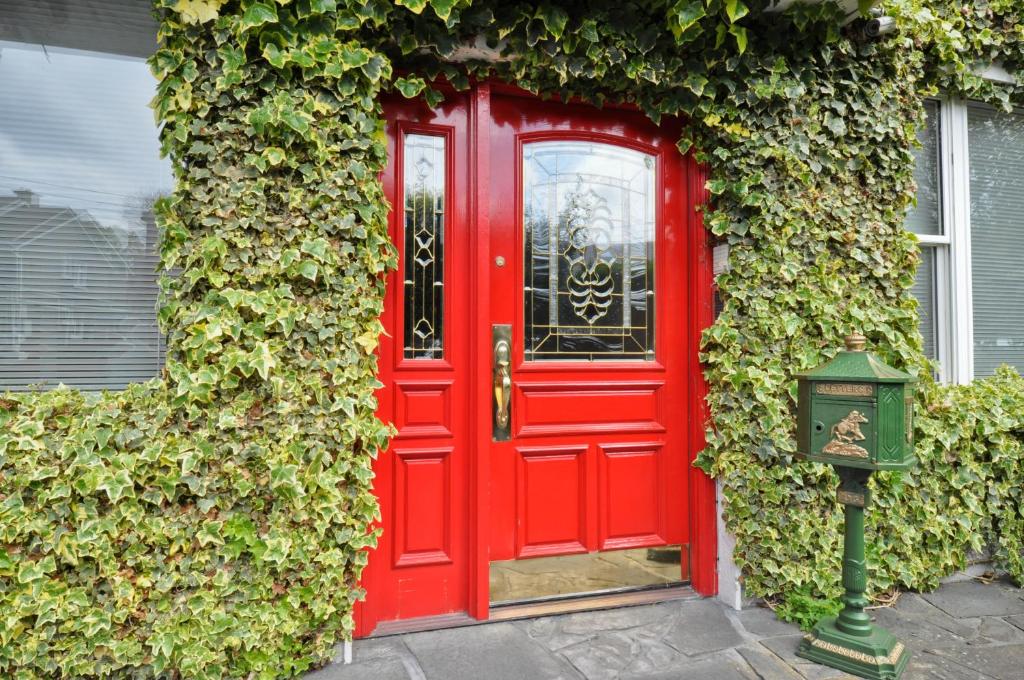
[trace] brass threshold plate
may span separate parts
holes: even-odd
[[[514,603],[490,608],[487,620],[479,620],[462,613],[423,617],[405,620],[381,622],[368,637],[376,638],[402,634],[486,624],[492,622],[633,606],[639,606],[677,600],[693,600],[702,598],[688,584],[637,589],[610,593],[555,598],[531,603]]]
[[[681,584],[672,586],[660,586],[601,594],[553,598],[540,601],[524,603],[515,603],[491,607],[489,614],[489,621],[500,621],[590,611],[628,606],[637,606],[675,600],[692,599],[701,599],[699,595],[688,585]]]

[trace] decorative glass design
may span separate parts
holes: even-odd
[[[613,145],[575,141],[534,142],[524,146],[524,242],[525,360],[654,360],[654,292],[655,159],[651,155]]]
[[[445,138],[438,136],[408,133],[404,138],[404,263],[404,357],[416,359],[443,359],[443,312],[445,193]]]

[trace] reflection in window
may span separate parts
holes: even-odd
[[[978,377],[990,375],[999,365],[1007,363],[1024,372],[1024,274],[1019,261],[1024,244],[1024,113],[1005,113],[978,104],[968,107],[968,135],[970,184],[971,271],[973,290],[974,375]]]
[[[937,248],[931,248],[922,248],[920,261],[911,293],[918,301],[918,309],[920,321],[920,330],[922,335],[925,355],[930,359],[937,358],[936,344],[938,333],[936,263]]]
[[[917,186],[916,199],[916,206],[911,209],[905,221],[905,229],[920,235],[938,235],[943,233],[941,220],[940,199],[941,182],[939,148],[940,150],[940,124],[939,103],[933,100],[927,100],[924,105],[926,116],[924,127],[918,130],[917,138],[921,146],[915,153],[914,179]]]
[[[637,151],[599,143],[561,141],[532,143],[524,146],[524,212],[525,276],[525,360],[654,359],[654,157]]]
[[[404,138],[403,156],[404,226],[404,357],[438,359],[443,358],[443,312],[445,189],[445,141],[443,137],[408,133]]]
[[[152,208],[153,201],[173,188],[169,162],[160,159],[157,130],[148,104],[156,88],[144,59],[37,44],[0,41],[0,206],[0,390],[62,383],[87,389],[116,388],[157,375],[163,363],[163,343],[156,324],[156,249],[158,236]],[[35,24],[2,29],[30,39]],[[71,27],[42,22],[55,32],[75,33]],[[40,19],[29,11],[12,21]],[[118,49],[109,41],[105,49]]]

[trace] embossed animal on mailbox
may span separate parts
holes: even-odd
[[[833,425],[830,432],[831,437],[842,442],[849,443],[856,441],[862,441],[866,439],[859,426],[868,422],[867,418],[856,409],[838,422]]]

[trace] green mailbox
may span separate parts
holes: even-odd
[[[844,591],[840,615],[822,619],[801,642],[797,655],[871,680],[890,680],[899,678],[908,663],[909,651],[889,632],[873,625],[864,608],[868,605],[864,543],[864,509],[870,502],[868,479],[874,470],[903,470],[913,465],[913,376],[888,366],[865,350],[866,339],[858,333],[846,337],[846,350],[821,367],[798,375],[798,456],[834,466],[841,482],[836,498],[844,507],[845,518],[842,575]]]
[[[798,375],[799,395],[798,436],[798,453],[807,459],[829,464],[873,470],[905,469],[914,464],[913,427],[913,376],[886,365],[871,353],[864,351],[865,337],[855,333],[846,338],[846,349],[821,367]]]

